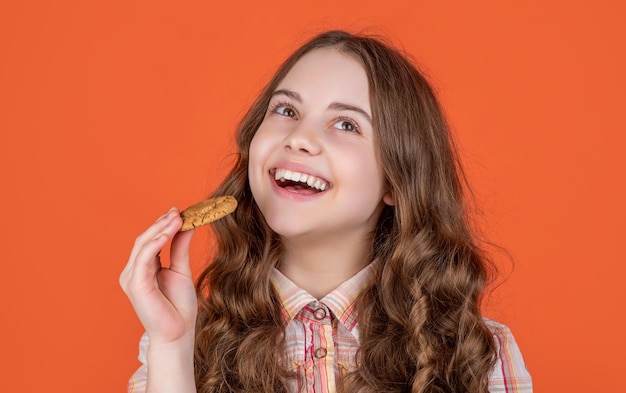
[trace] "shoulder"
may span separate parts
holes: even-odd
[[[485,318],[485,322],[492,333],[495,341],[497,358],[496,363],[489,377],[489,393],[501,392],[522,393],[532,393],[532,379],[527,369],[519,347],[510,329],[506,325]]]

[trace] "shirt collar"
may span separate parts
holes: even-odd
[[[363,290],[374,278],[377,264],[376,260],[361,270],[351,278],[344,282],[334,290],[322,298],[319,302],[324,303],[345,327],[351,330],[356,326],[356,319],[355,304],[356,300]],[[317,299],[303,289],[299,287],[288,278],[275,268],[274,268],[271,280],[281,303],[283,316],[288,324],[301,310],[301,309],[312,302],[317,302]]]

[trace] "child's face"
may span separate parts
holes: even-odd
[[[266,116],[251,142],[249,160],[249,181],[254,198],[271,228],[286,239],[304,238],[315,241],[348,236],[357,241],[371,236],[384,203],[391,203],[391,198],[386,192],[385,184],[376,149],[372,125],[368,82],[365,70],[360,63],[332,48],[314,50],[300,59],[278,86],[270,102]]]

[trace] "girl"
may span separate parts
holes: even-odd
[[[146,331],[140,345],[142,366],[129,382],[131,392],[532,392],[531,380],[512,335],[505,326],[480,317],[480,299],[487,280],[485,259],[467,222],[460,167],[442,111],[427,81],[404,56],[378,39],[334,31],[316,36],[296,51],[281,67],[242,120],[237,133],[238,161],[214,195],[233,195],[240,203],[235,213],[213,224],[217,242],[214,260],[200,276],[194,289],[187,254],[192,232],[177,233],[182,221],[174,207],[138,238],[120,280]],[[170,268],[160,265],[159,252],[172,239]]]

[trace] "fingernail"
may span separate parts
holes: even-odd
[[[156,221],[159,221],[164,219],[169,216],[172,212],[174,208],[170,208],[167,212],[160,216]]]

